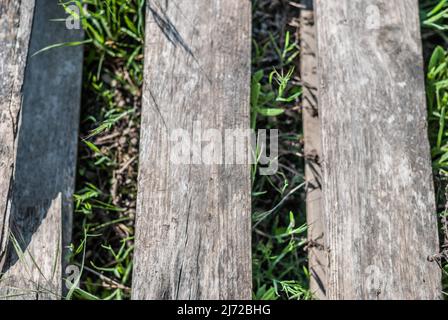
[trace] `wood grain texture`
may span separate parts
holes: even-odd
[[[324,234],[324,220],[322,206],[321,171],[320,164],[322,158],[321,141],[321,131],[317,99],[317,89],[318,85],[317,72],[317,57],[316,55],[317,47],[314,21],[313,0],[302,0],[304,7],[301,11],[300,16],[300,71],[303,90],[302,101],[302,111],[304,139],[305,167],[305,177],[307,182],[306,197],[306,206],[308,229],[308,268],[310,272],[310,289],[314,297],[321,300],[325,298],[327,255],[325,251]]]
[[[319,71],[319,102],[322,127],[324,209],[326,222],[326,240],[329,252],[327,295],[329,299],[441,299],[441,272],[436,264],[427,258],[439,252],[435,203],[427,129],[427,115],[424,87],[424,75],[420,34],[418,0],[342,0],[338,1],[316,0],[315,13],[317,28]]]
[[[22,98],[21,93],[24,75],[34,9],[34,1],[9,1],[0,1],[0,106],[0,223],[0,268],[2,266],[6,249],[9,218],[8,199],[13,179],[14,163],[16,149],[16,138],[17,126]]]
[[[15,113],[13,132],[7,146],[14,149],[13,177],[10,181],[7,212],[7,227],[3,227],[2,241],[7,244],[1,271],[0,288],[0,297],[12,299],[60,299],[63,292],[64,249],[71,239],[71,218],[76,166],[83,55],[83,47],[70,47],[49,50],[34,56],[32,54],[49,45],[57,43],[82,40],[83,35],[82,30],[68,30],[64,22],[49,21],[54,19],[67,17],[64,11],[59,5],[57,0],[36,0],[29,49],[26,41],[16,46],[28,54],[23,84],[18,85],[18,91],[14,93],[19,101]],[[12,72],[5,75],[5,81],[16,82],[22,76]],[[26,25],[8,25],[8,33],[26,26],[31,30],[31,25],[28,21]],[[22,5],[20,10],[29,10],[28,1],[21,1]]]
[[[179,142],[170,141],[170,135],[177,129],[183,129],[194,141],[193,132],[198,122],[203,129],[215,129],[215,134],[223,137],[226,129],[249,129],[251,4],[249,0],[190,0],[164,1],[154,0],[147,3],[145,71],[140,152],[136,231],[132,299],[251,299],[251,263],[250,168],[248,158],[239,164],[221,164],[219,160],[206,165],[196,158],[197,150],[193,151],[192,164],[173,162],[170,154],[179,147]],[[210,131],[203,139],[212,138]]]

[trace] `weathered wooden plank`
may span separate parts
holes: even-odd
[[[301,0],[304,6],[301,10],[300,19],[300,70],[303,90],[302,101],[302,110],[304,141],[305,165],[305,176],[307,183],[306,202],[306,206],[308,229],[308,266],[310,273],[310,289],[316,299],[325,299],[327,255],[324,249],[324,223],[322,205],[321,174],[320,162],[322,157],[321,142],[321,132],[317,98],[317,89],[318,85],[317,72],[317,55],[316,57],[317,45],[315,35],[313,0]]]
[[[2,243],[8,243],[2,264],[0,284],[0,297],[20,299],[56,299],[61,297],[64,259],[63,258],[64,247],[70,242],[71,233],[72,197],[74,185],[77,151],[83,51],[82,47],[75,47],[55,49],[43,52],[35,56],[30,56],[40,49],[52,44],[82,39],[82,30],[67,30],[65,22],[49,21],[67,16],[58,1],[36,0],[31,38],[28,50],[28,41],[10,36],[0,50],[10,47],[12,51],[1,57],[1,64],[7,66],[20,60],[21,67],[2,74],[2,82],[14,83],[14,88],[2,94],[2,115],[0,125],[8,135],[2,135],[2,147],[10,152],[1,154],[0,161],[8,164],[8,175],[1,175],[2,187],[8,186],[8,193],[3,195],[0,204],[5,221],[2,221]],[[10,34],[29,34],[31,27],[31,18],[34,1],[12,1],[11,6],[16,7],[13,16],[21,12],[19,21],[6,25],[2,30]],[[11,8],[1,6],[2,24],[5,13]],[[25,60],[27,60],[23,86],[22,76]],[[8,104],[13,105],[12,113],[8,111]]]
[[[147,2],[146,46],[140,155],[133,282],[132,299],[251,299],[251,265],[250,166],[245,153],[241,162],[230,162],[226,151],[226,165],[219,150],[226,130],[249,129],[249,110],[251,3],[245,0],[200,0],[164,1],[155,0]],[[214,137],[217,158],[208,159],[203,157],[212,143]],[[183,152],[185,156],[177,162],[173,155]],[[204,143],[200,144],[199,127],[206,131],[202,134]]]
[[[342,0],[338,1],[316,0],[315,13],[317,28],[319,73],[319,102],[322,127],[324,209],[326,222],[325,236],[329,252],[327,295],[329,299],[437,299],[441,297],[441,273],[436,263],[428,261],[427,257],[439,252],[434,195],[428,139],[423,66],[417,0]]]
[[[34,9],[34,1],[2,1],[0,4],[0,72],[1,70],[0,86],[0,180],[0,265],[5,252],[8,226],[8,198],[13,175],[13,164],[15,156],[15,140],[18,118],[21,102],[21,89],[23,81],[28,46]]]

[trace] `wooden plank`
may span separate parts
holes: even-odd
[[[21,67],[7,73],[1,78],[8,82],[12,82],[16,87],[12,93],[7,92],[5,97],[14,97],[14,111],[11,120],[2,116],[0,126],[8,128],[8,140],[1,144],[14,152],[13,179],[6,175],[9,192],[7,196],[3,195],[0,204],[6,214],[3,223],[2,243],[8,243],[1,271],[0,298],[29,299],[57,299],[61,297],[64,265],[63,252],[71,237],[71,221],[77,151],[83,51],[82,47],[74,47],[49,50],[34,56],[30,55],[51,44],[78,40],[82,39],[82,30],[67,30],[64,22],[49,21],[67,16],[57,1],[36,0],[30,41],[23,40],[18,41],[12,35],[6,42],[6,47],[11,46],[14,50],[6,56],[12,56],[11,60],[2,55],[1,64],[7,65],[16,60],[17,52],[20,52]],[[30,15],[34,12],[30,1],[15,1],[13,6],[17,6],[15,13],[21,12],[19,21],[7,25],[4,29],[8,33],[28,34],[31,29]],[[12,165],[11,160],[12,154],[1,154],[1,162],[8,161],[8,166]],[[22,75],[27,51],[28,55],[23,86]],[[2,106],[2,112],[7,109],[8,99]],[[2,6],[1,15],[5,12]]]
[[[23,81],[25,66],[34,8],[34,1],[1,1],[0,6],[0,72],[1,70],[0,86],[0,180],[0,269],[2,258],[4,255],[6,247],[7,232],[9,219],[7,215],[8,198],[13,175],[13,164],[15,156],[15,142],[16,130],[21,101],[21,89]]]
[[[314,21],[313,0],[302,0],[303,7],[300,16],[300,70],[303,90],[302,101],[302,110],[304,141],[305,165],[305,177],[307,182],[306,199],[306,206],[308,229],[308,266],[310,273],[310,289],[316,299],[325,299],[327,256],[324,247],[324,223],[322,205],[321,174],[320,162],[322,158],[321,141],[321,131],[317,99],[317,89],[318,85],[317,72],[317,47]]]
[[[338,1],[316,0],[315,13],[317,27],[319,76],[319,102],[322,127],[324,209],[326,222],[326,240],[329,252],[327,295],[329,299],[441,299],[441,272],[436,264],[427,258],[439,252],[435,203],[427,129],[427,115],[424,87],[424,76],[419,19],[418,0],[342,0]]]
[[[216,129],[202,135],[205,140],[217,135],[221,140],[226,130],[249,128],[249,109],[251,10],[250,1],[231,0],[221,1],[198,0],[166,1],[155,0],[147,2],[146,46],[140,155],[133,282],[132,299],[251,299],[251,268],[250,165],[245,153],[241,162],[233,164],[221,158],[206,165],[201,157],[201,145],[192,141],[193,157],[187,148],[186,155],[192,161],[173,161],[172,153],[188,147],[187,137],[198,140],[196,127],[201,126],[203,130]],[[171,136],[180,129],[182,146]]]

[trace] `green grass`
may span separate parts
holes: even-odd
[[[81,126],[77,181],[77,190],[74,198],[75,204],[75,228],[72,249],[72,262],[80,267],[82,272],[78,288],[71,291],[68,298],[85,299],[126,299],[130,297],[135,208],[138,150],[143,59],[144,27],[144,0],[80,0],[65,2],[65,6],[76,4],[80,11],[82,26],[86,36],[85,51]]]
[[[253,243],[253,282],[255,299],[311,299],[311,294],[308,287],[309,276],[306,264],[307,255],[304,249],[306,242],[306,230],[304,204],[304,171],[303,166],[301,117],[299,100],[301,93],[296,65],[299,54],[298,39],[294,29],[286,25],[299,16],[299,11],[286,3],[259,0],[253,2],[253,30],[251,104],[251,129],[279,129],[279,171],[273,176],[263,176],[252,173]],[[279,24],[277,20],[279,16],[284,18]]]
[[[77,183],[74,239],[72,247],[72,262],[80,267],[82,272],[78,288],[69,292],[68,299],[126,299],[130,297],[136,187],[144,38],[144,0],[78,0],[65,2],[66,5],[74,3],[80,8],[83,28],[86,32],[84,74],[83,105]],[[312,299],[308,284],[307,256],[304,248],[306,244],[306,228],[304,198],[303,143],[300,104],[301,90],[296,68],[299,57],[298,39],[295,30],[287,24],[299,16],[297,9],[284,2],[273,2],[269,0],[253,0],[253,29],[251,103],[251,128],[279,129],[279,172],[273,176],[259,176],[255,166],[252,171],[253,269],[254,299]],[[445,49],[446,45],[448,1],[421,0],[421,11],[425,52],[428,69],[427,86],[429,117],[429,130],[436,183],[438,212],[441,218],[446,215],[448,158],[448,132],[445,124],[448,101],[448,55]],[[448,279],[445,272],[444,287],[448,291]],[[448,273],[447,262],[441,261]]]

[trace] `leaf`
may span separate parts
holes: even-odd
[[[440,46],[437,46],[434,51],[429,62],[428,69],[430,71],[434,69],[442,62],[446,55],[446,53],[444,49]]]
[[[252,78],[252,82],[255,83],[259,83],[262,79],[264,77],[264,73],[263,70],[260,70],[255,73],[254,74]]]
[[[72,42],[67,42],[55,44],[45,47],[32,54],[32,58],[33,57],[36,55],[49,50],[52,49],[63,47],[67,47],[76,46],[84,44],[90,43],[93,41],[89,39],[89,40],[80,41]]]
[[[284,113],[284,109],[276,108],[261,108],[257,110],[258,113],[264,116],[270,117],[274,117],[280,115]]]
[[[434,9],[430,12],[429,12],[427,16],[430,17],[434,15],[440,11],[444,6],[447,1],[448,0],[441,0],[435,8],[434,6]]]
[[[93,143],[89,141],[85,140],[82,141],[87,145],[90,150],[94,152],[94,153],[101,154],[101,152],[99,148]]]

